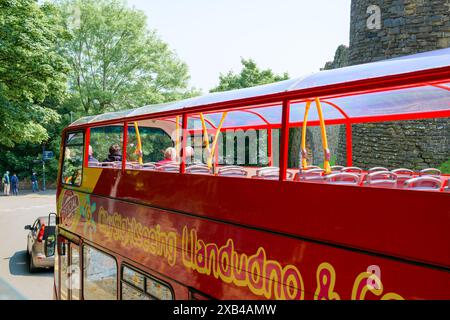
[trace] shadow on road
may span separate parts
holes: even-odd
[[[11,275],[22,276],[28,276],[49,277],[53,277],[53,269],[39,269],[34,273],[30,273],[28,267],[28,259],[27,255],[26,250],[22,250],[14,253],[14,255],[9,258],[9,270]]]

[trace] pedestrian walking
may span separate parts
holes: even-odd
[[[9,196],[10,192],[10,182],[9,171],[5,171],[7,172],[3,175],[3,179],[2,179],[4,187],[4,194],[5,196]]]
[[[14,173],[10,180],[11,180],[11,184],[12,194],[16,196],[18,196],[19,180],[16,174]]]
[[[32,183],[32,191],[34,192],[38,192],[38,181],[37,176],[35,172],[33,172],[32,175],[31,179]]]

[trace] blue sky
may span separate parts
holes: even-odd
[[[350,7],[351,0],[203,0],[128,0],[129,5],[141,10],[147,15],[149,28],[156,30],[161,39],[167,43],[189,67],[191,78],[190,84],[206,92],[218,84],[219,74],[232,70],[237,72],[241,69],[240,58],[253,58],[261,68],[270,68],[277,73],[288,72],[292,78],[316,71],[332,58],[338,45],[349,43]]]

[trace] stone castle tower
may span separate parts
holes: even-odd
[[[351,9],[350,44],[347,62],[351,65],[376,61],[399,56],[450,47],[450,0],[352,0]],[[407,121],[392,123],[375,123],[353,126],[353,157],[354,165],[366,168],[375,166],[398,167],[408,167],[412,169],[422,169],[426,167],[438,167],[450,158],[450,119],[432,119],[431,120]],[[341,129],[341,135],[337,162],[345,164],[345,133]]]
[[[371,62],[384,59],[442,48],[450,47],[450,0],[352,0],[351,11],[349,65]]]

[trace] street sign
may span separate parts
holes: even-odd
[[[43,160],[48,160],[53,159],[54,155],[53,151],[43,151]]]

